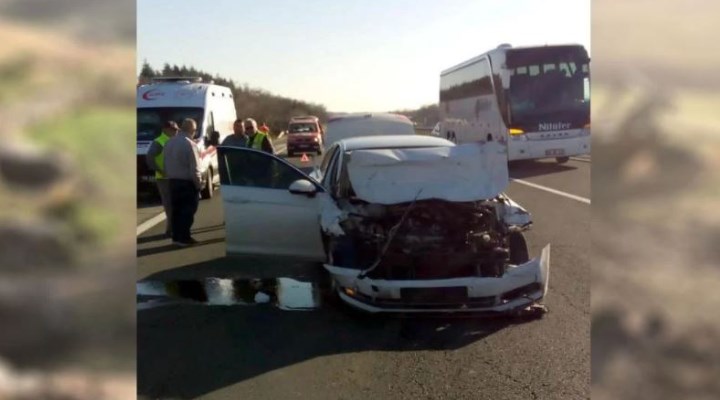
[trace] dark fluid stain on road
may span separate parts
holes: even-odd
[[[210,278],[202,280],[181,280],[165,282],[157,281],[139,281],[136,286],[137,296],[147,301],[138,302],[138,309],[144,309],[166,304],[171,304],[175,301],[184,300],[215,306],[223,306],[271,304],[283,310],[313,310],[320,306],[321,291],[316,283],[298,281],[294,279],[281,277],[272,279],[232,279]]]

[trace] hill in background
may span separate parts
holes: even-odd
[[[319,117],[323,121],[327,121],[328,113],[325,106],[304,101],[276,95],[262,89],[252,88],[245,84],[240,85],[233,80],[190,67],[165,64],[161,70],[155,70],[145,61],[140,73],[139,83],[147,83],[154,77],[201,77],[205,82],[212,81],[217,84],[231,88],[239,118],[253,117],[260,124],[265,121],[272,132],[276,133],[286,129],[289,121],[293,116],[313,115]]]
[[[418,127],[425,128],[432,128],[439,120],[439,109],[437,104],[430,104],[422,107],[416,110],[405,110],[393,111],[393,113],[401,114],[406,116],[416,123]]]

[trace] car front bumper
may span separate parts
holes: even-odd
[[[293,144],[288,143],[287,148],[289,151],[308,150],[315,151],[319,149],[320,147],[320,143],[316,142],[304,142],[300,143],[291,143]]]
[[[329,271],[337,286],[339,297],[350,306],[372,313],[512,313],[526,308],[541,301],[547,293],[549,280],[550,244],[543,249],[540,257],[509,269],[502,277],[496,278],[469,277],[431,280],[381,280],[366,278],[358,279],[358,270],[338,267],[326,264],[325,268]],[[428,289],[457,289],[465,287],[467,295],[460,299],[447,298],[423,299],[416,296],[407,296],[408,290],[412,291]]]

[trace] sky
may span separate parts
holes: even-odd
[[[137,0],[137,70],[145,59],[154,69],[161,69],[164,63],[191,66],[274,94],[324,105],[330,112],[372,112],[414,109],[438,102],[439,74],[443,70],[505,43],[515,46],[573,43],[583,44],[590,52],[590,0],[447,0],[443,1],[381,0],[302,0]]]

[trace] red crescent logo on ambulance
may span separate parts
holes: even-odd
[[[164,96],[164,92],[157,92],[157,89],[153,89],[146,92],[141,97],[145,100],[154,100],[155,98]]]

